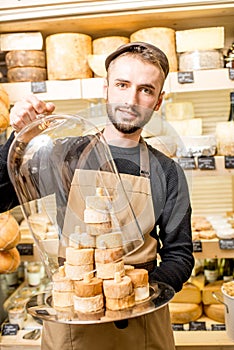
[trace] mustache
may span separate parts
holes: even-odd
[[[132,105],[128,105],[125,104],[121,105],[116,105],[114,108],[115,113],[117,111],[132,113],[136,115],[137,116],[141,116],[142,114],[140,106]]]

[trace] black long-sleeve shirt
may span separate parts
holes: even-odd
[[[151,280],[155,280],[167,283],[177,291],[181,289],[183,284],[190,277],[192,269],[194,265],[194,259],[192,253],[191,226],[190,222],[191,218],[191,208],[186,180],[183,171],[177,163],[149,145],[148,147],[150,164],[150,178],[156,223],[151,235],[158,241],[158,252],[161,258],[161,262],[150,275]],[[56,193],[56,188],[63,186],[68,191],[69,187],[77,162],[79,155],[77,148],[78,142],[73,138],[68,138],[66,142],[62,142],[56,141],[55,150],[53,157],[55,168],[61,170],[58,174],[47,172],[48,168],[53,169],[53,164],[45,156],[46,152],[40,151],[30,166],[35,167],[40,161],[40,171],[45,171],[48,176],[45,176],[47,186],[51,185],[50,191]],[[11,135],[5,145],[1,146],[0,151],[0,211],[2,212],[12,208],[19,204],[17,196],[8,174],[7,167],[7,158],[10,145],[14,137]],[[140,176],[140,153],[139,146],[132,148],[125,148],[110,146],[111,153],[119,173],[125,173]],[[58,203],[61,208],[66,204],[66,198],[62,198],[62,203]],[[79,142],[79,146],[83,144],[87,146],[87,139],[82,139],[86,142]]]

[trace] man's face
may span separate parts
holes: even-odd
[[[110,120],[119,131],[125,134],[130,134],[142,128],[150,119],[154,110],[158,110],[162,101],[163,94],[161,94],[162,84],[162,78],[160,70],[152,64],[144,62],[131,56],[126,55],[118,58],[109,69],[109,75],[107,91],[107,112]]]

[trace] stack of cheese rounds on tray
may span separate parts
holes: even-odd
[[[86,196],[86,207],[84,211],[84,221],[86,225],[86,232],[80,232],[79,226],[69,237],[69,244],[66,248],[66,259],[63,266],[52,276],[53,284],[53,288],[52,292],[54,308],[73,307],[80,320],[99,319],[105,315],[106,310],[113,311],[118,311],[127,309],[148,298],[150,294],[148,275],[148,271],[144,269],[138,269],[124,264],[124,249],[121,231],[112,232],[112,224],[110,214],[110,197],[103,195],[103,189],[97,188],[95,196]]]
[[[20,263],[20,255],[16,247],[20,240],[19,226],[16,220],[10,212],[6,212],[1,214],[0,215],[0,273],[10,273],[15,271],[18,267]]]

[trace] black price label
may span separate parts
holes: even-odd
[[[40,81],[42,82],[31,82],[31,92],[36,93],[43,93],[47,91],[46,82],[44,81]]]
[[[186,170],[191,170],[196,169],[196,165],[194,157],[181,157],[183,158],[178,158],[178,162],[183,169]]]
[[[225,168],[228,169],[234,169],[234,156],[226,156],[224,157],[225,161]]]
[[[43,309],[39,309],[35,311],[37,312],[36,313],[39,315],[44,315],[48,316],[49,314],[47,310]]]
[[[226,328],[225,324],[212,324],[211,326],[211,330],[214,331],[225,331],[226,329]]]
[[[206,323],[202,321],[203,322],[193,321],[195,322],[190,322],[189,325],[189,330],[191,331],[206,330]]]
[[[182,84],[189,83],[194,83],[194,76],[193,71],[188,71],[190,72],[178,72],[178,83]]]
[[[234,249],[234,239],[220,239],[219,241],[219,245],[220,249],[226,250],[230,250]]]
[[[7,323],[3,325],[2,330],[2,336],[15,335],[16,335],[18,330],[19,330],[19,328],[18,324],[13,324]]]
[[[33,256],[33,244],[31,243],[21,243],[17,245],[17,248],[21,256],[22,255],[29,256]]]
[[[201,170],[214,170],[216,169],[215,158],[212,156],[202,156],[198,157],[198,168]]]
[[[234,80],[234,68],[229,68],[229,78],[230,80]]]
[[[175,331],[184,331],[184,325],[182,324],[172,324],[172,329]]]
[[[193,252],[202,252],[202,242],[199,240],[195,240],[197,241],[193,241]]]

